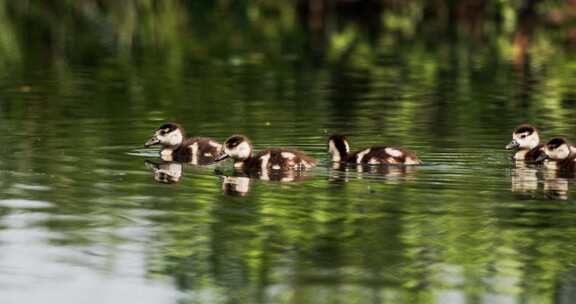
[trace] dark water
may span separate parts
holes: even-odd
[[[455,21],[421,3],[332,8],[316,17],[307,4],[273,4],[218,1],[194,4],[167,1],[162,5],[126,1],[124,5],[86,1],[81,4],[44,5],[26,1],[0,4],[0,151],[0,298],[2,303],[414,303],[574,303],[576,299],[576,182],[540,168],[513,166],[504,148],[515,125],[528,121],[541,127],[544,139],[561,134],[576,139],[576,55],[570,23],[549,24],[559,12],[574,12],[573,5],[563,9],[557,2],[547,1],[535,12],[501,4],[478,8],[443,8],[456,14]],[[257,150],[270,146],[296,146],[320,160],[320,165],[294,183],[230,177],[230,163],[209,166],[175,165],[168,169],[183,173],[176,184],[157,183],[147,160],[160,164],[156,150],[141,148],[155,128],[168,120],[182,123],[190,135],[209,136],[221,141],[235,132],[249,135]],[[332,132],[349,134],[353,150],[375,143],[397,144],[413,150],[427,165],[403,170],[399,168],[335,170],[326,155],[326,139]],[[485,12],[482,17],[466,16],[465,12]],[[535,24],[524,25],[526,13]]]

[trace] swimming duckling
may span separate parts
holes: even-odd
[[[576,153],[574,153],[569,142],[564,138],[558,137],[552,139],[545,144],[543,150],[543,154],[536,161],[541,161],[548,160],[545,162],[545,166],[550,169],[556,169],[563,172],[573,173],[576,172]]]
[[[265,172],[269,170],[299,170],[311,168],[316,166],[317,161],[303,152],[295,149],[281,148],[271,148],[262,151],[253,156],[253,152],[252,145],[247,137],[243,135],[233,135],[224,142],[224,153],[217,161],[230,157],[234,160],[234,167],[237,169],[242,169],[246,171],[257,170]]]
[[[167,161],[189,162],[196,165],[199,164],[201,165],[213,163],[216,159],[222,155],[222,145],[215,141],[209,138],[200,137],[196,137],[185,139],[185,131],[181,126],[175,123],[166,123],[159,127],[155,132],[151,139],[146,142],[144,146],[149,147],[155,145],[161,145],[162,149],[160,153],[162,160]]]
[[[515,154],[511,157],[515,160],[523,160],[530,163],[536,163],[536,161],[543,153],[542,149],[544,145],[540,143],[539,132],[537,128],[531,125],[527,124],[522,124],[515,128],[512,134],[513,139],[506,147],[507,150],[514,150]]]
[[[422,163],[413,152],[401,148],[381,145],[377,145],[362,149],[351,154],[348,142],[345,136],[339,135],[333,135],[329,138],[328,145],[328,151],[333,162],[345,162],[359,164],[389,164],[412,165],[418,165]]]

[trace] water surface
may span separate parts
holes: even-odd
[[[575,139],[576,54],[567,25],[548,26],[551,14],[570,9],[548,5],[527,33],[514,7],[493,5],[485,9],[487,17],[448,20],[441,14],[425,15],[426,5],[356,8],[357,18],[336,7],[318,20],[305,7],[288,4],[230,4],[226,1],[200,1],[193,5],[171,0],[161,7],[126,1],[127,8],[110,4],[90,6],[88,1],[75,5],[1,4],[0,15],[8,15],[0,29],[5,38],[0,45],[0,163],[0,298],[3,303],[117,303],[122,302],[157,303],[573,303],[576,299],[576,183],[536,167],[514,166],[504,148],[515,125],[528,121],[540,127],[544,138],[562,134]],[[141,147],[156,128],[166,121],[180,122],[190,135],[207,136],[222,141],[235,132],[249,135],[257,150],[274,145],[300,148],[320,160],[320,165],[292,183],[233,177],[230,163],[205,166],[182,165],[179,181],[170,184],[158,183],[147,160],[160,164],[157,151]],[[397,168],[334,169],[326,154],[326,138],[333,133],[348,134],[353,150],[377,143],[403,146],[416,152],[426,165],[405,170]],[[518,41],[524,34],[530,42],[526,51]],[[459,31],[453,32],[448,22],[457,22]]]

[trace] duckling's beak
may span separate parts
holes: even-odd
[[[505,147],[508,151],[509,150],[515,149],[519,147],[519,143],[514,139]]]
[[[229,157],[229,155],[228,155],[224,153],[225,154],[220,155],[219,157],[215,159],[215,162],[218,162],[223,160]]]
[[[144,144],[144,147],[148,147],[159,144],[160,142],[160,140],[155,136],[154,136]]]
[[[539,153],[541,154],[536,158],[535,163],[539,163],[544,161],[548,159],[550,159],[548,155],[546,153],[542,152],[543,153]]]

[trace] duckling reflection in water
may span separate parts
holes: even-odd
[[[162,160],[167,161],[187,162],[196,165],[206,165],[212,163],[222,155],[222,145],[212,139],[203,137],[193,137],[185,140],[185,132],[183,127],[174,123],[166,123],[159,127],[155,132],[151,139],[146,142],[144,146],[148,147],[156,145],[161,145],[160,155]]]
[[[251,178],[244,176],[222,176],[222,189],[224,194],[232,196],[246,196],[250,190],[251,184]]]
[[[237,171],[232,175],[222,175],[222,189],[225,194],[237,196],[245,196],[250,190],[251,181],[254,179],[284,183],[301,181],[309,177],[306,171],[300,170],[267,170],[255,171]]]
[[[544,182],[544,191],[546,198],[556,200],[568,200],[569,180],[566,178],[560,178],[556,177],[548,178],[545,177]]]
[[[516,162],[514,167],[512,170],[511,182],[512,184],[512,192],[527,193],[535,193],[538,189],[538,170],[535,168],[528,165],[522,160]]]
[[[397,183],[405,181],[409,179],[411,174],[416,172],[418,167],[416,166],[388,165],[349,164],[338,162],[333,162],[331,168],[329,182],[348,182],[350,178],[365,179],[383,180],[388,183]]]
[[[148,160],[145,161],[145,166],[153,170],[154,180],[160,183],[168,184],[172,184],[177,183],[180,181],[182,174],[182,164],[175,162],[163,162],[159,164],[153,162]]]

